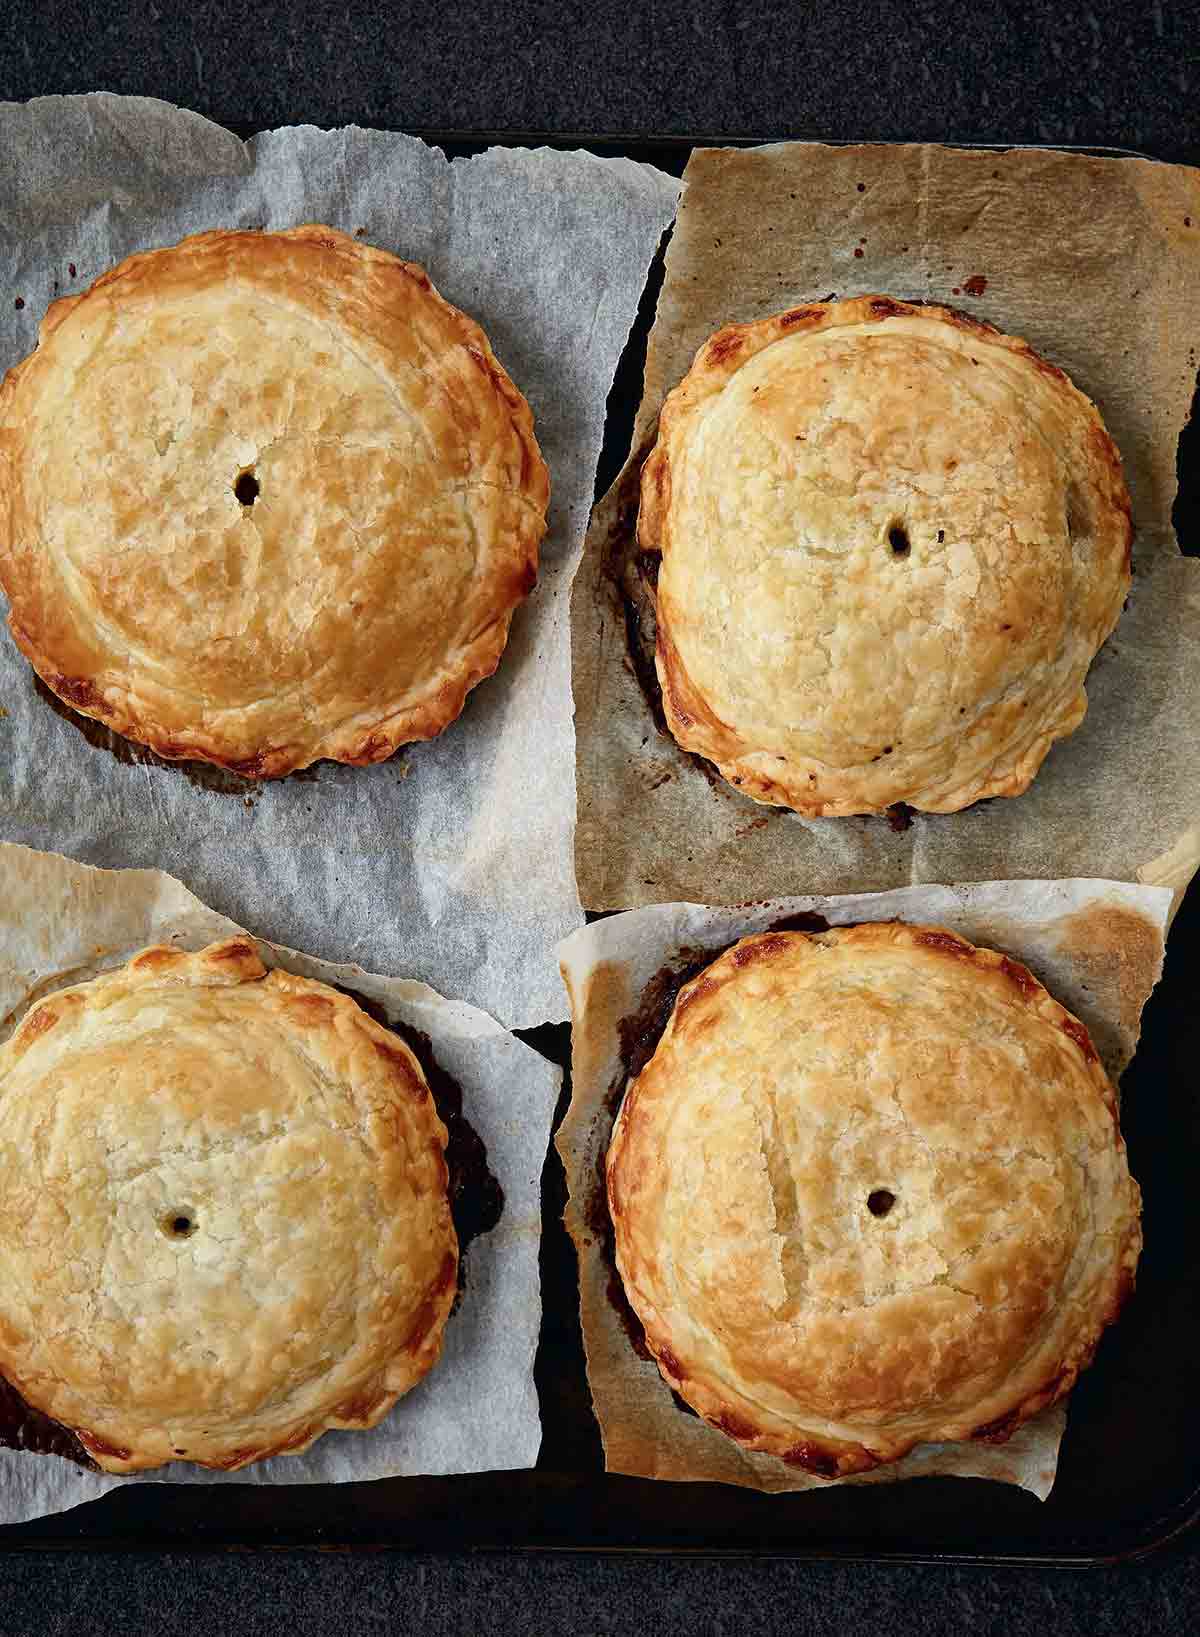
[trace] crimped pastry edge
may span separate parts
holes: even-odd
[[[662,553],[671,503],[671,449],[693,412],[711,396],[720,392],[743,364],[779,340],[792,335],[908,317],[937,320],[972,336],[980,345],[998,347],[1027,361],[1063,399],[1084,411],[1089,427],[1091,452],[1113,507],[1122,518],[1124,593],[1128,593],[1133,533],[1131,506],[1119,452],[1096,408],[1061,369],[1041,357],[1027,341],[959,309],[931,302],[906,301],[880,293],[838,301],[810,302],[755,321],[723,325],[697,351],[688,372],[667,397],[661,409],[655,443],[642,468],[637,533],[641,549]],[[899,801],[919,811],[952,813],[983,799],[1018,796],[1028,789],[1055,741],[1073,734],[1085,717],[1088,702],[1082,684],[1008,766],[1002,761],[957,787],[932,793],[898,791],[885,802],[822,793],[823,763],[813,760],[791,777],[766,771],[765,762],[777,768],[780,758],[747,744],[736,729],[717,715],[688,675],[671,635],[659,598],[655,597],[657,634],[655,660],[668,728],[682,749],[710,760],[729,783],[758,804],[786,807],[809,819],[882,813]],[[1119,603],[1104,638],[1114,629],[1121,609]]]
[[[193,953],[163,944],[143,948],[121,967],[39,998],[0,1049],[0,1097],[5,1071],[67,1011],[87,1006],[89,990],[93,997],[116,984],[148,991],[168,986],[231,987],[246,983],[265,983],[294,997],[316,996],[360,1033],[373,1049],[374,1067],[382,1066],[400,1098],[408,1099],[421,1092],[429,1105],[430,1129],[441,1152],[440,1170],[442,1190],[448,1189],[449,1175],[445,1159],[447,1134],[416,1056],[399,1036],[374,1021],[351,997],[319,981],[265,966],[253,937],[239,933]],[[100,1470],[120,1475],[155,1469],[181,1459],[207,1469],[232,1472],[273,1456],[303,1454],[328,1430],[366,1431],[381,1423],[399,1400],[435,1366],[443,1349],[445,1324],[456,1297],[459,1251],[447,1198],[446,1215],[450,1247],[426,1299],[430,1321],[417,1348],[383,1360],[375,1374],[350,1397],[283,1436],[252,1446],[242,1445],[207,1458],[192,1452],[182,1458],[115,1443],[75,1421],[64,1421]],[[29,1388],[8,1354],[0,1325],[0,1374],[34,1407],[58,1420],[53,1404]]]
[[[621,1209],[619,1174],[628,1153],[626,1112],[633,1108],[641,1075],[629,1082],[613,1128],[605,1164],[606,1197],[614,1231],[615,1262],[627,1297],[644,1330],[646,1344],[665,1382],[689,1404],[706,1423],[751,1452],[768,1455],[823,1479],[840,1479],[893,1463],[926,1443],[977,1441],[1003,1445],[1019,1427],[1066,1396],[1092,1360],[1106,1329],[1115,1322],[1134,1291],[1142,1243],[1139,1187],[1127,1173],[1132,1207],[1126,1235],[1114,1252],[1106,1289],[1089,1326],[1037,1384],[1014,1399],[997,1391],[968,1418],[950,1419],[917,1435],[857,1441],[798,1426],[783,1433],[778,1426],[756,1425],[744,1398],[722,1390],[720,1383],[690,1375],[672,1348],[672,1337],[651,1297],[638,1285],[639,1257],[631,1253],[625,1217]],[[949,961],[966,962],[989,981],[1007,984],[1021,1002],[1063,1033],[1085,1070],[1113,1124],[1116,1149],[1124,1151],[1116,1094],[1083,1023],[1051,996],[1025,965],[998,951],[974,945],[946,928],[897,922],[867,922],[811,933],[791,931],[750,934],[733,944],[681,989],[654,1055],[675,1030],[677,1013],[694,998],[729,981],[743,964],[796,942],[850,942],[859,946],[908,945]]]
[[[269,234],[243,229],[219,229],[188,236],[178,243],[131,254],[83,290],[55,299],[42,318],[37,346],[0,380],[0,519],[12,539],[20,533],[21,428],[9,419],[24,377],[45,362],[44,344],[77,306],[127,280],[137,287],[153,280],[156,264],[182,254],[198,260],[224,252],[233,240],[252,245],[268,237],[311,242],[353,259],[380,279],[397,275],[411,281],[442,310],[505,405],[527,469],[519,538],[512,543],[520,570],[509,578],[493,619],[462,648],[415,706],[387,704],[347,719],[306,745],[264,746],[249,757],[232,755],[216,737],[199,730],[179,732],[157,721],[152,704],[140,695],[135,682],[65,674],[33,625],[24,624],[18,611],[19,589],[5,577],[6,555],[0,543],[0,580],[10,600],[8,623],[14,642],[43,682],[73,709],[142,744],[167,760],[201,760],[252,780],[276,779],[325,759],[364,766],[390,758],[403,744],[435,738],[460,716],[470,690],[495,673],[506,646],[513,614],[535,587],[549,495],[549,474],[537,443],[530,406],[498,360],[482,327],[438,293],[422,267],[325,225],[311,223]]]

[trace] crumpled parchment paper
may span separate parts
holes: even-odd
[[[575,857],[585,908],[624,908],[677,898],[732,902],[789,892],[861,891],[917,882],[1092,875],[1185,887],[1200,858],[1200,563],[1181,557],[1172,527],[1177,445],[1196,388],[1200,349],[1200,171],[1155,162],[1043,151],[970,151],[923,145],[829,146],[793,142],[748,150],[698,150],[689,160],[647,358],[644,393],[630,463],[596,510],[573,600],[579,818]],[[1120,448],[1133,501],[1135,580],[1126,611],[1089,673],[1087,720],[1054,747],[1028,792],[947,815],[917,815],[903,834],[874,817],[813,820],[758,805],[688,759],[655,723],[628,660],[625,617],[610,572],[633,554],[637,471],[652,442],[658,409],[704,340],[725,322],[753,320],[807,300],[876,292],[949,303],[1025,338],[1095,400]],[[635,600],[652,631],[644,586]]]
[[[355,990],[380,1004],[388,1016],[426,1032],[439,1062],[462,1084],[464,1113],[486,1144],[489,1165],[505,1192],[504,1210],[496,1229],[470,1243],[465,1256],[465,1285],[458,1309],[448,1321],[441,1360],[378,1427],[368,1432],[329,1431],[302,1455],[274,1457],[234,1473],[215,1472],[180,1462],[134,1477],[90,1473],[57,1456],[0,1449],[0,1525],[68,1509],[130,1482],[279,1484],[336,1483],[415,1474],[441,1474],[531,1467],[542,1439],[533,1365],[540,1324],[540,1178],[562,1073],[476,1007],[444,998],[425,984],[326,962],[257,940],[266,963]],[[104,871],[17,845],[0,842],[0,1037],[6,1038],[32,1001],[55,989],[86,980],[157,941],[193,950],[242,931],[160,870]]]
[[[480,321],[501,360],[530,401],[553,489],[539,587],[518,613],[498,673],[472,693],[463,717],[437,739],[368,769],[321,763],[307,775],[255,786],[233,777],[199,777],[143,756],[123,765],[50,705],[5,631],[0,638],[0,834],[107,866],[152,865],[170,869],[215,907],[271,938],[331,957],[406,972],[454,992],[518,1028],[566,1015],[552,946],[581,921],[573,868],[575,802],[567,597],[588,517],[610,383],[641,296],[647,266],[673,211],[679,183],[648,166],[581,153],[498,149],[450,163],[439,150],[393,132],[297,127],[264,133],[248,144],[196,115],[152,100],[97,94],[0,105],[0,369],[31,351],[44,309],[55,296],[84,288],[125,255],[216,226],[279,228],[320,220],[423,264],[444,296]]]

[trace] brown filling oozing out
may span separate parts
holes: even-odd
[[[197,788],[213,793],[247,798],[255,796],[262,788],[252,769],[241,772],[206,761],[164,757],[140,742],[126,737],[102,721],[74,709],[35,673],[33,677],[34,690],[42,701],[62,719],[75,728],[92,747],[109,753],[122,765],[162,767],[181,775]],[[317,762],[307,767],[293,770],[285,776],[285,780],[314,781],[319,778],[321,763]]]
[[[459,1246],[457,1306],[466,1282],[466,1252],[474,1240],[494,1230],[502,1217],[505,1201],[502,1185],[489,1166],[486,1145],[463,1112],[462,1085],[438,1063],[428,1035],[410,1025],[390,1021],[381,1006],[358,992],[339,985],[334,987],[354,1000],[368,1016],[401,1039],[419,1063],[448,1136],[445,1156],[449,1178],[448,1189],[451,1212]]]
[[[661,558],[660,552],[637,547],[637,524],[642,466],[653,448],[656,434],[651,433],[631,460],[621,480],[609,535],[601,547],[603,569],[623,618],[628,664],[643,696],[657,733],[671,742],[683,757],[701,773],[715,790],[735,794],[712,762],[679,746],[668,729],[655,659],[657,628],[655,597]]]
[[[609,584],[623,620],[628,664],[648,707],[656,732],[674,744],[680,755],[703,775],[713,789],[730,796],[738,793],[715,765],[700,755],[678,746],[667,724],[655,658],[657,630],[656,593],[662,554],[637,545],[637,523],[640,501],[641,470],[656,442],[656,433],[649,434],[623,473],[608,536],[601,547],[604,577]],[[911,827],[915,810],[902,801],[886,809],[885,818],[892,832],[902,833]],[[786,807],[774,807],[766,812],[787,812]]]
[[[28,1404],[16,1388],[0,1375],[0,1447],[62,1457],[87,1470],[98,1471],[98,1466],[89,1456],[74,1432]]]

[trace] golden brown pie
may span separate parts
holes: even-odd
[[[239,937],[192,954],[151,947],[117,970],[39,1001],[0,1050],[0,1369],[30,1404],[72,1429],[102,1469],[129,1473],[179,1458],[230,1471],[267,1456],[302,1451],[327,1429],[373,1427],[436,1361],[456,1288],[458,1253],[447,1195],[446,1134],[417,1061],[396,1036],[373,1021],[349,998],[319,983],[265,968],[250,941]]]
[[[202,758],[254,777],[275,777],[324,757],[358,764],[385,759],[403,742],[434,737],[459,715],[469,690],[498,666],[514,609],[534,585],[549,488],[527,403],[498,362],[481,328],[440,297],[421,268],[324,226],[277,233],[213,232],[125,260],[82,295],[56,301],[45,314],[37,350],[10,372],[0,390],[0,572],[15,642],[47,684],[70,705],[171,758]]]
[[[772,932],[745,938],[682,989],[656,1053],[627,1091],[608,1154],[607,1179],[619,1274],[664,1378],[707,1420],[736,1441],[826,1477],[855,1473],[898,1458],[922,1441],[1005,1440],[1018,1425],[1068,1392],[1132,1287],[1140,1247],[1139,1192],[1128,1172],[1113,1091],[1085,1029],[1017,962],[937,928],[871,923],[819,934]]]
[[[656,446],[643,469],[638,537],[643,548],[659,551],[657,664],[668,725],[682,747],[710,759],[746,795],[814,817],[879,812],[896,802],[939,813],[1027,789],[1052,743],[1077,728],[1086,710],[1084,675],[1119,616],[1130,582],[1131,514],[1119,454],[1091,402],[1024,342],[956,311],[870,296],[810,305],[715,333],[663,407]]]

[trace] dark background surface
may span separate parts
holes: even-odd
[[[0,14],[0,98],[97,89],[161,96],[240,128],[306,121],[432,130],[1048,142],[1133,147],[1160,158],[1200,164],[1200,8],[1192,4],[1062,6],[912,3],[899,14],[874,0],[839,7],[690,4],[478,4],[459,11],[413,6],[167,4],[5,6]],[[1081,1571],[553,1556],[410,1557],[389,1553],[12,1553],[0,1557],[0,1633],[158,1631],[180,1634],[399,1630],[558,1633],[637,1631],[847,1631],[1145,1633],[1194,1630],[1200,1599],[1200,1538],[1193,1537],[1144,1563]]]
[[[1049,5],[983,0],[949,6],[917,0],[898,8],[872,0],[789,6],[614,0],[481,0],[474,5],[305,3],[281,4],[36,4],[4,5],[0,19],[0,94],[19,99],[39,93],[103,89],[164,97],[228,124],[359,123],[406,129],[560,131],[1106,144],[1144,148],[1160,159],[1200,160],[1197,6],[1153,0],[1133,4]]]

